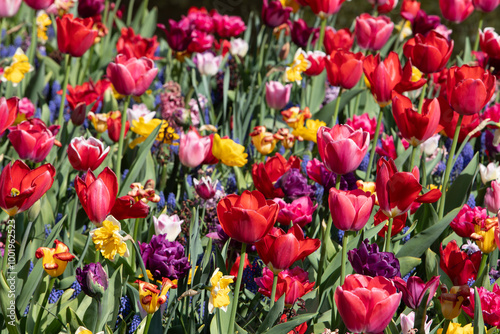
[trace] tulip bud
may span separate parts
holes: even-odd
[[[491,182],[491,187],[486,190],[486,193],[484,199],[484,203],[489,211],[493,212],[497,212],[500,208],[500,183],[495,180]]]
[[[108,278],[107,274],[103,268],[100,262],[87,264],[83,268],[76,268],[76,278],[85,294],[99,301],[108,287]]]
[[[85,102],[80,102],[71,113],[71,120],[75,126],[79,126],[83,124],[85,120],[86,116],[86,106]]]

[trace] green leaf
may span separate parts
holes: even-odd
[[[19,321],[16,314],[15,309],[15,294],[11,292],[9,285],[2,270],[0,277],[0,306],[8,332],[12,334],[16,334],[20,333],[18,326]]]
[[[35,264],[32,271],[23,287],[20,295],[16,301],[16,305],[19,313],[24,312],[31,298],[34,294],[36,289],[38,286],[44,272],[42,260],[38,260]]]
[[[394,161],[398,170],[402,170],[402,168],[404,164],[411,154],[412,153],[412,149],[411,148],[407,148],[403,153],[398,156],[398,158]]]
[[[474,289],[474,321],[473,326],[474,330],[474,334],[483,334],[485,333],[484,328],[484,324],[482,312],[481,303],[480,297],[476,286]]]
[[[285,302],[285,294],[283,294],[273,306],[259,327],[256,333],[257,334],[263,333],[264,332],[270,328],[271,328],[273,324],[277,321],[283,311],[284,306]]]
[[[453,209],[458,207],[462,207],[467,201],[469,197],[471,186],[472,186],[478,172],[479,164],[479,154],[477,152],[469,164],[455,180],[451,185],[446,194],[445,214],[449,212]]]
[[[157,21],[158,15],[158,10],[155,6],[146,16],[140,29],[140,35],[144,37],[149,38],[153,36],[156,30]],[[143,17],[141,16],[137,15],[139,16],[137,17]]]
[[[308,314],[300,315],[291,319],[290,321],[278,325],[265,332],[267,334],[280,334],[287,333],[292,330],[296,327],[308,321],[317,315],[317,313],[313,313],[315,314]]]
[[[421,263],[421,259],[419,258],[406,256],[404,257],[398,258],[400,264],[400,268],[401,276],[404,276],[410,272],[410,271]]]
[[[334,113],[335,108],[336,100],[334,100],[326,105],[320,110],[315,114],[313,112],[313,117],[326,122],[328,124],[329,124]],[[346,92],[341,95],[341,101],[339,107],[339,114],[351,100],[364,91],[366,90],[358,88],[359,89],[352,89]]]

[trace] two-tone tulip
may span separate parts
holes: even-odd
[[[143,94],[148,89],[158,72],[158,68],[155,68],[153,60],[144,57],[139,59],[133,57],[127,59],[126,55],[118,55],[115,59],[115,61],[109,64],[106,72],[115,89],[119,94],[139,96]]]
[[[38,248],[35,254],[37,259],[43,258],[43,267],[47,274],[53,277],[57,277],[63,274],[66,268],[67,264],[73,260],[76,257],[70,253],[68,246],[58,240],[55,240],[56,247],[54,248],[42,247]]]
[[[86,171],[89,169],[93,171],[99,167],[109,153],[110,147],[104,148],[104,144],[99,140],[93,137],[86,139],[83,137],[74,137],[71,141],[67,151],[69,161],[73,168],[78,171]]]

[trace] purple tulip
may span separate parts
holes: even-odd
[[[154,67],[154,63],[151,59],[143,57],[139,59],[134,57],[127,59],[125,55],[121,54],[116,57],[115,62],[110,63],[107,68],[107,74],[115,89],[119,94],[139,96],[143,94],[149,87],[157,75],[158,69]]]
[[[275,81],[271,81],[266,83],[266,101],[269,107],[276,110],[280,110],[284,108],[288,103],[290,99],[292,85],[290,84],[284,85],[279,82]]]
[[[311,46],[315,45],[316,42],[319,37],[319,28],[308,27],[306,22],[302,19],[299,19],[293,23],[291,30],[291,37],[293,42],[300,47],[305,48],[307,47],[309,40],[312,34]]]
[[[399,260],[398,260],[393,253],[387,252],[379,252],[378,244],[371,244],[370,246],[368,239],[365,239],[358,249],[354,249],[348,252],[348,258],[354,270],[357,274],[366,275],[374,277],[378,276],[382,276],[389,279],[393,278],[397,276],[401,277]]]
[[[430,281],[426,283],[420,278],[416,276],[409,277],[407,283],[402,279],[398,277],[394,277],[393,281],[396,287],[402,292],[403,296],[402,298],[406,306],[412,309],[417,309],[420,305],[424,297],[427,290],[429,290],[429,295],[427,300],[427,304],[431,301],[439,286],[440,280],[440,276],[436,276],[432,277]]]
[[[78,5],[78,13],[80,17],[84,18],[93,17],[98,15],[102,13],[105,7],[105,1],[103,0],[79,0]]]
[[[93,298],[100,300],[108,287],[108,277],[100,262],[87,264],[82,268],[76,268],[76,278],[85,294]]]
[[[423,10],[419,10],[413,22],[412,30],[414,35],[419,33],[425,36],[432,30],[436,28],[440,25],[440,17],[436,15],[429,15]]]
[[[305,196],[311,196],[315,191],[315,186],[308,185],[306,177],[301,173],[299,169],[291,168],[284,174],[278,179],[274,186],[276,188],[281,188],[283,191],[286,197],[293,199]]]
[[[22,2],[22,0],[2,0],[4,1],[0,1],[0,18],[11,17],[15,15],[18,11]]]
[[[170,47],[174,51],[181,52],[186,50],[191,42],[191,37],[192,31],[188,20],[182,20],[178,22],[173,20],[169,20],[170,30],[166,29],[165,25],[161,24],[156,25],[166,34],[166,40]]]
[[[262,18],[265,25],[271,28],[277,27],[287,22],[289,18],[292,8],[288,7],[284,7],[280,1],[271,1],[269,4],[268,0],[264,0],[263,5],[262,14]]]

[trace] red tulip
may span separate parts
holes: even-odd
[[[317,134],[317,139],[318,149],[323,162],[330,171],[339,175],[343,175],[352,172],[358,168],[367,152],[369,146],[370,138],[369,133],[360,129],[354,131],[350,126],[337,124],[332,128],[320,127]]]
[[[316,76],[322,73],[325,68],[325,57],[326,55],[321,51],[308,51],[306,54],[306,58],[311,64],[311,66],[303,73],[309,76]]]
[[[126,195],[116,199],[115,203],[112,208],[110,214],[118,220],[121,220],[133,218],[146,218],[149,213],[149,207],[146,203],[131,196]]]
[[[42,161],[46,158],[54,144],[56,142],[55,137],[60,127],[59,125],[53,125],[48,128],[42,120],[35,118],[22,122],[14,127],[10,127],[9,130],[8,138],[21,159],[27,159],[37,163]]]
[[[282,157],[278,152],[274,157],[267,159],[265,163],[254,164],[252,168],[252,176],[256,189],[260,191],[267,198],[273,198],[278,197],[283,198],[284,194],[281,188],[274,188],[274,183],[291,168],[300,169],[301,160],[296,157],[292,156],[287,160]]]
[[[440,280],[440,276],[434,276],[426,284],[419,276],[410,276],[407,281],[404,280],[399,277],[395,277],[393,280],[394,285],[403,293],[402,299],[406,306],[412,309],[417,309],[422,302],[426,292],[429,291],[428,298],[426,302],[426,306],[432,300],[439,286]]]
[[[440,8],[444,18],[445,18],[456,23],[459,23],[463,21],[473,12],[474,8],[472,0],[439,0]]]
[[[91,222],[98,226],[104,221],[111,211],[115,203],[118,190],[117,178],[114,172],[107,166],[96,178],[90,169],[82,180],[78,175],[75,180],[75,189],[81,204],[88,216]]]
[[[331,54],[335,50],[339,49],[350,50],[354,42],[354,38],[352,32],[347,28],[341,29],[337,31],[330,27],[327,27],[325,32],[324,41],[324,46],[327,54]]]
[[[476,252],[469,256],[466,252],[461,251],[454,239],[448,243],[444,249],[440,248],[440,267],[448,276],[452,281],[453,285],[467,285],[471,279],[475,280],[477,277],[482,255],[480,251]]]
[[[11,217],[28,209],[50,189],[54,181],[55,169],[51,164],[46,164],[32,170],[21,160],[16,160],[14,163],[10,162],[2,171],[0,175],[0,207]]]
[[[414,109],[410,99],[395,92],[393,99],[393,105],[392,109],[395,121],[403,137],[410,142],[410,144],[416,147],[437,133],[440,119],[440,106],[437,99],[425,99],[421,112],[421,113]]]
[[[347,0],[307,0],[308,4],[315,15],[316,15],[322,19],[326,19],[328,17],[336,13],[340,10],[342,3]]]
[[[490,57],[495,58],[500,58],[500,36],[496,33],[494,28],[486,28],[482,31],[480,31],[480,49]]]
[[[245,190],[241,196],[233,194],[225,197],[217,204],[217,215],[222,228],[227,235],[239,242],[252,244],[263,238],[272,228],[277,219],[278,211],[278,205],[274,202],[270,200],[266,200],[263,194],[258,191],[251,191]]]
[[[73,14],[67,14],[60,18],[56,18],[57,26],[57,38],[59,51],[63,53],[69,54],[74,57],[81,57],[93,44],[98,34],[98,31],[92,29],[94,23],[92,18],[80,19],[82,18],[73,18]]]
[[[355,333],[367,333],[367,334],[383,332],[392,319],[401,301],[401,292],[398,293],[396,288],[390,280],[382,276],[378,276],[374,278],[367,276],[354,274],[347,276],[343,285],[336,288],[334,296],[336,305],[342,319],[348,330]]]
[[[364,59],[363,64],[364,73],[369,84],[369,87],[375,99],[380,106],[383,107],[391,103],[392,97],[392,92],[395,88],[402,78],[402,70],[398,54],[391,51],[386,59],[381,62],[380,57],[379,53],[376,56],[370,55]]]
[[[332,86],[339,86],[345,89],[351,89],[358,83],[363,73],[363,54],[360,52],[356,54],[348,51],[340,50],[334,50],[330,56],[325,58],[326,67],[328,78],[328,80]]]
[[[19,98],[15,97],[8,99],[4,97],[0,97],[0,136],[4,133],[6,129],[10,127],[14,122],[16,120],[19,109]]]
[[[157,42],[157,35],[152,38],[145,38],[138,34],[136,35],[132,27],[123,27],[121,31],[121,35],[117,42],[116,49],[118,54],[124,54],[127,59],[135,57],[135,58],[139,58],[144,57],[152,59],[156,59],[155,54],[160,42]]]
[[[500,1],[498,0],[473,0],[473,4],[475,8],[476,9],[485,12],[490,12],[496,9],[500,3]]]
[[[385,14],[390,12],[397,6],[398,2],[398,0],[386,0],[385,3],[376,7],[378,13],[381,14]]]
[[[98,108],[100,103],[104,100],[104,94],[107,89],[111,87],[111,83],[108,79],[98,80],[95,84],[90,78],[89,82],[86,82],[81,85],[72,86],[68,84],[68,92],[66,98],[71,110],[75,110],[79,103],[84,102],[87,107],[93,104],[91,111],[95,112]],[[56,93],[61,95],[63,90],[61,90]]]
[[[286,234],[281,228],[273,228],[270,233],[255,244],[256,249],[260,257],[263,261],[271,270],[276,275],[283,270],[290,268],[293,263],[303,259],[318,249],[321,243],[319,239],[312,239],[308,238],[304,239],[304,233],[299,225],[294,225]]]
[[[234,276],[234,278],[237,278],[238,273],[241,259],[241,257],[239,254],[236,259],[236,260],[231,268],[229,275]],[[250,261],[248,259],[248,253],[245,253],[243,268],[245,269],[251,265]],[[226,264],[226,268],[227,268],[229,264],[227,260]]]
[[[384,16],[372,17],[369,13],[364,13],[356,18],[355,33],[358,44],[362,49],[379,50],[386,44],[391,35],[394,28],[394,23],[388,17]]]
[[[99,140],[92,137],[86,139],[83,137],[74,137],[71,141],[67,151],[69,161],[73,168],[78,171],[86,171],[89,169],[93,171],[100,166],[106,157],[111,147],[104,148],[104,144]]]
[[[109,138],[115,142],[115,143],[119,142],[121,131],[121,112],[119,111],[109,112],[109,116],[107,119],[107,126],[108,134]],[[124,135],[125,137],[130,127],[129,122],[127,119],[125,126],[125,130]]]
[[[419,11],[421,6],[421,3],[417,0],[403,0],[401,8],[401,16],[406,20],[413,22]]]
[[[478,66],[473,67],[466,65],[459,67],[454,66],[448,71],[447,92],[447,98],[450,105],[456,112],[462,115],[471,115],[479,113],[491,99],[495,91],[496,83],[495,76]]]
[[[403,68],[401,80],[395,87],[393,90],[401,94],[404,92],[416,90],[422,87],[428,81],[419,75],[421,75],[417,69],[412,66],[412,61],[408,60]]]
[[[394,218],[393,219],[393,223],[391,231],[391,237],[394,237],[402,231],[406,225],[407,218],[408,212]],[[384,226],[378,233],[379,236],[383,238],[385,237],[388,230],[388,222],[389,218],[380,210],[374,215],[374,225],[377,226],[383,222]]]
[[[419,169],[415,166],[412,172],[399,172],[392,158],[388,161],[383,158],[378,161],[376,185],[377,198],[380,206],[380,210],[389,218],[394,218],[407,212],[411,207],[414,202],[423,203],[431,203],[437,201],[441,195],[441,191],[437,189],[432,190],[423,195],[419,195],[422,190],[422,186],[419,182],[420,178]]]
[[[345,231],[361,231],[369,219],[375,203],[375,196],[369,193],[359,189],[348,191],[342,191],[331,187],[328,200],[330,212],[334,225],[337,229]]]
[[[24,0],[25,3],[30,7],[36,10],[44,10],[51,6],[54,2],[54,0]]]
[[[405,56],[411,59],[413,65],[417,67],[421,71],[426,74],[438,72],[444,69],[452,53],[454,44],[453,40],[449,41],[445,37],[434,31],[431,31],[426,37],[418,33],[415,38],[407,42],[404,47],[404,52]]]
[[[155,68],[153,60],[144,57],[139,59],[133,57],[128,59],[125,55],[118,55],[115,60],[108,65],[106,73],[118,94],[139,96],[143,94],[149,87],[156,76],[159,68]]]

